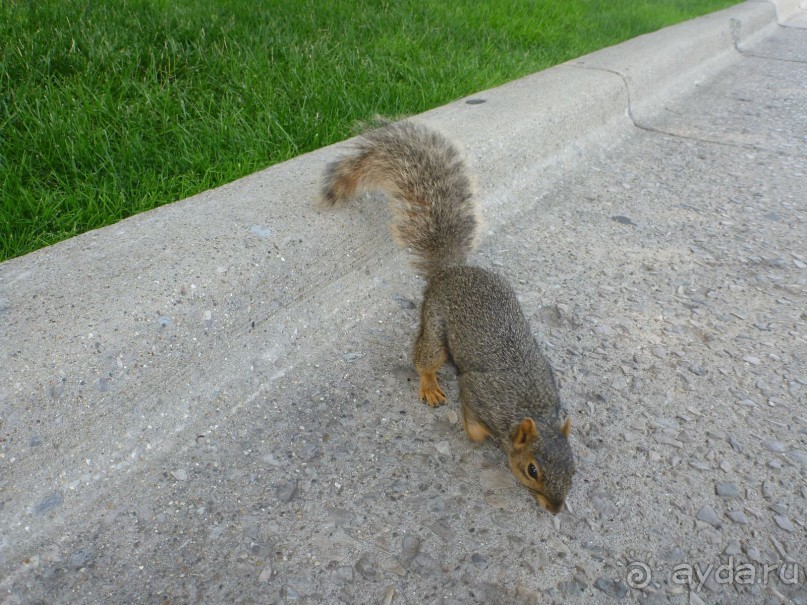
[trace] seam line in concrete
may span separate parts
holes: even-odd
[[[571,64],[572,67],[593,71],[608,73],[615,75],[620,79],[626,95],[627,103],[627,115],[634,126],[641,128],[633,113],[633,101],[631,95],[630,87],[626,78],[623,74],[615,70],[599,67],[592,67],[584,65]]]
[[[571,67],[612,74],[620,78],[627,98],[627,115],[634,127],[645,132],[671,137],[676,139],[716,145],[723,147],[741,149],[778,155],[783,155],[779,151],[754,145],[732,142],[728,142],[699,137],[684,135],[650,126],[641,122],[634,116],[630,88],[624,75],[617,71],[600,67],[593,67],[582,65],[570,64]],[[742,55],[752,58],[765,58],[752,55],[747,55],[735,45],[735,49]],[[792,61],[798,63],[804,63],[800,61]]]
[[[747,144],[732,142],[727,142],[706,138],[690,136],[663,130],[652,127],[634,123],[635,127],[646,132],[683,140],[707,144],[715,145],[727,148],[742,149],[774,155],[781,156],[787,156],[788,154],[778,150],[770,149],[756,145]]]
[[[795,59],[790,59],[774,57],[759,54],[755,54],[738,48],[737,50],[745,57],[749,58],[788,63],[803,64],[801,65],[807,64],[807,61]]]

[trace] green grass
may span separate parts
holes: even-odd
[[[381,0],[364,2],[339,0],[0,0],[0,260],[11,258],[164,203],[172,202],[346,137],[356,122],[376,114],[413,114],[669,24],[732,5],[735,0]]]

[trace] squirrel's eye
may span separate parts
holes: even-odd
[[[539,477],[538,478],[538,473],[537,469],[535,465],[531,463],[528,467],[528,473],[530,477],[537,481]]]

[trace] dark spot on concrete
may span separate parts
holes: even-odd
[[[37,514],[41,515],[46,513],[62,504],[64,500],[63,495],[59,492],[54,492],[45,498],[35,507],[34,512]]]

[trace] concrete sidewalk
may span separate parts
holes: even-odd
[[[566,512],[554,517],[542,511],[510,477],[504,455],[491,444],[473,445],[461,432],[456,380],[448,367],[443,372],[449,405],[433,410],[419,403],[410,354],[422,284],[389,238],[385,205],[371,196],[341,210],[323,213],[314,207],[321,171],[341,146],[324,149],[197,196],[0,265],[0,603],[641,603],[807,603],[807,294],[807,13],[792,0],[754,1],[617,46],[418,116],[463,145],[478,182],[487,231],[473,262],[500,270],[513,283],[560,379],[579,468]]]

